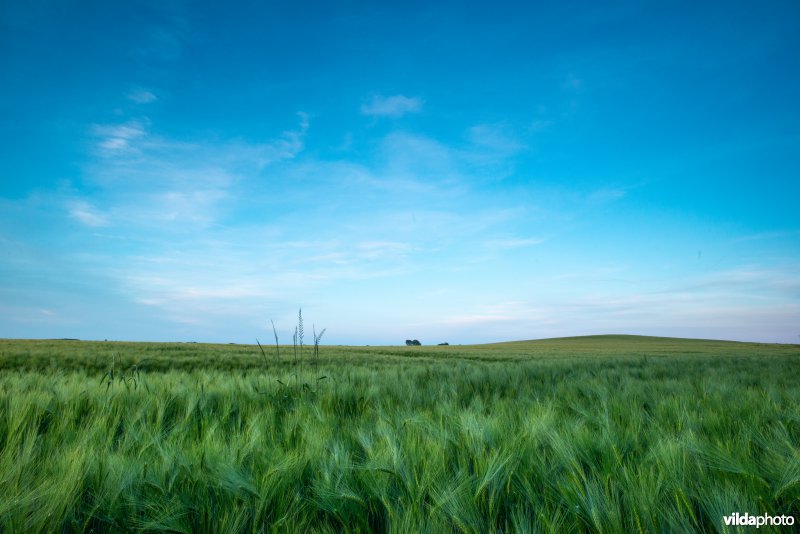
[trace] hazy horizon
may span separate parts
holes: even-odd
[[[322,344],[397,345],[408,339],[465,344],[613,333],[743,341],[800,342],[800,88],[800,3],[787,1],[661,4],[629,1],[609,7],[585,2],[486,5],[472,2],[320,3],[192,2],[69,3],[45,0],[0,6],[0,176],[0,337],[9,338],[273,343],[272,319],[282,342],[290,344],[301,306],[307,335],[327,327]]]
[[[506,344],[568,340],[587,338],[608,338],[607,343],[620,338],[671,339],[682,341],[733,343],[748,343],[774,345],[800,345],[800,343],[791,343],[726,340],[728,339],[691,338],[664,336],[652,336],[636,334],[628,334],[612,333],[610,334],[588,334],[584,335],[546,338],[486,341],[478,343],[456,343],[429,341],[425,342],[420,341],[420,346],[439,346],[443,345],[452,347],[465,346]],[[273,336],[271,341],[257,338],[250,342],[203,341],[185,340],[170,340],[100,339],[56,338],[0,338],[7,341],[34,341],[38,342],[49,341],[113,343],[198,344],[247,346],[258,347],[259,342],[266,355],[274,355],[275,345]],[[319,347],[371,347],[375,348],[386,347],[403,347],[408,345],[405,341],[385,344],[368,344],[327,343],[323,341],[319,343]],[[280,348],[293,347],[292,340],[279,340]],[[313,341],[303,343],[304,351],[313,349]]]

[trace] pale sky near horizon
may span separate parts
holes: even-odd
[[[327,328],[323,344],[468,343],[612,333],[800,343],[800,3],[795,1],[661,2],[214,2],[10,0],[0,4],[0,337],[235,342],[272,341],[271,318],[283,343],[290,343],[298,309],[302,306],[306,330]]]

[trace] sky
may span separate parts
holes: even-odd
[[[326,329],[322,344],[476,343],[594,334],[628,334],[799,343],[800,330],[800,2],[788,1],[630,2],[280,2],[0,0],[0,337],[271,343],[273,320],[281,343],[290,343],[301,307],[306,331]]]

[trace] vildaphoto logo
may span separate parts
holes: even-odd
[[[767,514],[759,515],[751,515],[748,513],[741,514],[737,512],[730,515],[722,517],[726,526],[754,526],[759,529],[762,526],[791,526],[795,524],[795,518],[791,515],[785,515],[771,516]]]

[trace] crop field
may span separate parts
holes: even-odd
[[[5,532],[504,532],[736,532],[722,520],[732,513],[790,515],[800,521],[800,345],[775,345],[628,336],[594,336],[470,346],[375,347],[304,347],[300,355],[290,346],[263,346],[199,344],[0,340],[0,531]],[[790,532],[794,527],[760,527],[759,532]]]

